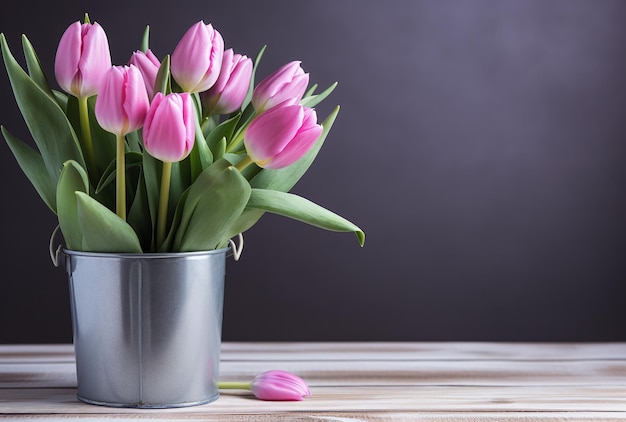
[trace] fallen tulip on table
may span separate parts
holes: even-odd
[[[305,381],[297,375],[281,370],[271,370],[256,376],[252,382],[219,382],[217,386],[221,389],[228,389],[251,390],[257,399],[268,401],[301,401],[305,397],[311,396],[311,392]]]

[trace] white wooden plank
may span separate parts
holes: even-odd
[[[620,412],[626,419],[626,387],[581,387],[574,387],[421,387],[312,387],[313,396],[301,402],[267,402],[254,399],[250,394],[242,392],[223,393],[217,401],[206,405],[179,409],[151,410],[112,408],[85,404],[75,400],[75,389],[4,389],[0,401],[4,414],[97,414],[152,415],[164,413],[178,416],[220,414],[242,414],[294,412],[432,412]]]
[[[483,413],[479,412],[465,413],[441,412],[375,412],[284,412],[257,414],[234,414],[222,415],[214,414],[177,416],[160,414],[136,415],[127,416],[123,415],[63,415],[57,416],[43,415],[13,416],[0,416],[0,420],[7,421],[41,420],[48,422],[64,422],[70,420],[76,422],[112,421],[117,422],[133,422],[139,420],[152,420],[178,422],[197,420],[208,422],[226,421],[231,422],[282,422],[286,421],[329,422],[487,422],[495,421],[500,422],[525,422],[566,421],[589,422],[624,421],[624,414],[620,412],[499,412]]]
[[[224,381],[246,381],[263,372],[275,369],[280,369],[298,374],[311,385],[335,386],[340,385],[380,385],[401,386],[424,385],[473,385],[477,386],[546,385],[624,385],[626,381],[626,360],[620,361],[513,362],[501,361],[360,361],[322,361],[318,362],[298,361],[281,362],[277,361],[228,361],[220,363],[220,379]],[[31,364],[0,364],[0,388],[32,387],[45,388],[76,387],[75,365],[71,363],[57,363],[53,364],[33,363]]]

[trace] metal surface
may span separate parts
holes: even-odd
[[[69,276],[74,340],[78,381],[78,398],[85,402],[110,406],[150,408],[182,407],[211,402],[219,397],[218,385],[224,280],[226,249],[216,251],[166,254],[107,254],[79,252],[64,250],[67,271]]]

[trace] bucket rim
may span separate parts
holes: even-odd
[[[63,254],[70,256],[98,257],[103,258],[111,258],[148,259],[179,258],[195,257],[225,254],[231,250],[231,247],[217,249],[204,251],[178,252],[132,253],[108,252],[95,252],[79,251],[63,248],[62,250]]]

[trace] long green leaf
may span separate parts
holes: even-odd
[[[53,94],[41,65],[40,61],[32,45],[26,36],[27,35],[22,35],[22,42],[24,54],[26,61],[29,75],[36,84],[47,94],[52,98],[54,98]]]
[[[116,179],[116,161],[114,158],[109,164],[105,170],[102,175],[95,190],[96,195],[99,193]],[[134,167],[141,167],[142,164],[143,154],[135,152],[127,152],[125,155],[125,165],[126,169]]]
[[[162,61],[157,74],[154,87],[154,94],[161,92],[165,94],[168,94],[172,92],[170,70],[170,56],[166,55]]]
[[[328,88],[324,91],[319,94],[313,95],[306,97],[301,100],[300,104],[307,107],[314,107],[330,95],[334,90],[339,83],[335,82]]]
[[[149,48],[149,41],[150,27],[151,26],[147,25],[144,31],[142,38],[141,46],[140,48],[142,52],[146,53]]]
[[[78,192],[89,193],[89,182],[87,173],[79,164],[71,160],[65,163],[60,176],[57,188],[57,199],[58,221],[65,240],[65,244],[68,249],[75,250],[82,250],[83,246],[83,235],[78,218],[78,208],[77,199],[75,193]]]
[[[44,162],[40,154],[35,150],[13,135],[5,128],[1,127],[2,133],[8,145],[15,157],[20,167],[45,203],[52,211],[56,213],[56,186],[53,180],[49,176]]]
[[[83,235],[83,250],[91,252],[128,253],[141,253],[142,249],[138,238],[131,226],[114,213],[94,199],[82,192],[76,192],[78,208],[78,219]]]
[[[242,111],[246,109],[251,100],[255,84],[256,72],[262,57],[266,49],[267,45],[264,45],[259,51],[255,59],[253,66],[253,71],[252,69],[250,84],[248,90],[241,107]]]
[[[153,231],[150,217],[150,213],[143,170],[141,171],[136,192],[128,213],[127,220],[139,238],[143,251],[151,251]]]
[[[237,219],[245,207],[250,195],[250,187],[247,181],[238,170],[233,167],[225,160],[220,160],[209,167],[199,176],[189,189],[184,205],[180,223],[174,240],[173,249],[177,251],[191,251],[215,249],[219,244],[230,227]]]
[[[221,143],[222,138],[231,139],[238,122],[241,117],[241,113],[239,113],[229,119],[224,121],[217,126],[210,132],[206,138],[206,143],[213,153],[215,155],[219,146],[220,141]]]
[[[296,195],[288,193],[263,189],[252,189],[251,195],[248,203],[247,208],[260,210],[270,212],[304,222],[327,230],[341,232],[355,232],[361,246],[363,246],[365,241],[365,234],[359,227],[342,217],[306,199]]]
[[[142,169],[145,183],[149,214],[150,214],[151,225],[153,229],[153,243],[155,239],[154,232],[156,225],[157,213],[159,197],[162,167],[162,163],[147,153],[143,153],[143,164]],[[151,249],[155,250],[158,246],[151,242]]]
[[[84,167],[84,160],[73,128],[58,103],[41,89],[26,73],[16,61],[9,48],[4,35],[0,33],[0,42],[7,71],[17,103],[33,138],[41,154],[50,178],[57,183],[64,162],[68,160],[74,160]]]

